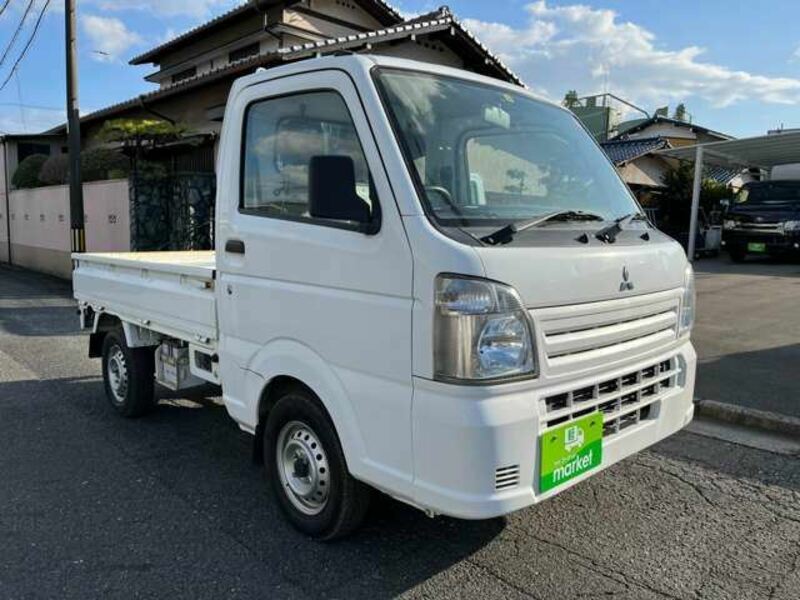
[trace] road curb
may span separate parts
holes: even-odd
[[[800,419],[771,412],[748,408],[711,400],[695,399],[695,408],[698,415],[725,422],[791,436],[800,439]]]

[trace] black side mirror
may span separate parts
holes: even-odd
[[[310,161],[309,170],[309,196],[310,214],[312,218],[349,222],[357,225],[359,231],[369,234],[377,233],[377,215],[373,216],[371,208],[367,202],[356,193],[355,167],[353,159],[347,156],[313,156]]]

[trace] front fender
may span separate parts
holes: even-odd
[[[257,394],[249,394],[247,398],[252,398],[252,402],[239,408],[245,414],[233,416],[238,420],[256,425],[259,417],[259,404],[266,386],[277,377],[286,376],[299,380],[316,394],[332,419],[341,443],[349,469],[353,475],[364,474],[366,451],[364,439],[358,428],[358,420],[345,388],[330,365],[320,356],[310,348],[294,340],[280,339],[269,343],[256,354],[247,366],[247,370],[258,376],[258,383],[261,387]]]

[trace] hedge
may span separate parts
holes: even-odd
[[[16,188],[67,184],[69,180],[69,159],[67,154],[57,154],[49,157],[42,155],[32,155],[20,164],[12,180]],[[128,177],[130,160],[118,150],[105,148],[95,148],[81,152],[81,173],[83,182],[101,181]],[[20,173],[20,184],[16,179]]]

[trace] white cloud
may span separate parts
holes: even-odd
[[[118,60],[123,53],[133,46],[140,44],[143,40],[139,34],[128,29],[126,25],[118,18],[92,15],[83,15],[81,19],[81,26],[89,41],[87,50],[91,52],[94,59],[103,62],[112,62]]]
[[[465,24],[496,52],[533,88],[551,97],[562,98],[567,89],[576,89],[582,94],[609,91],[651,108],[672,101],[681,101],[701,98],[716,107],[724,107],[746,99],[778,104],[800,104],[800,79],[784,77],[770,77],[732,69],[702,60],[703,48],[692,46],[673,50],[663,49],[652,32],[634,23],[621,21],[615,12],[582,5],[551,6],[544,0],[527,5],[528,22],[519,27],[468,19]]]
[[[126,11],[137,10],[165,16],[185,16],[197,18],[205,18],[209,15],[242,3],[242,0],[85,0],[107,11]]]

